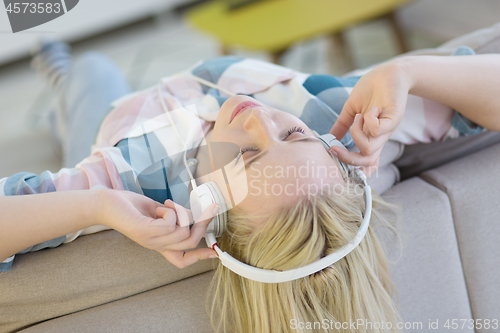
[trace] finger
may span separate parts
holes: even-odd
[[[377,113],[367,114],[365,117],[366,126],[368,130],[369,135],[376,137],[389,133],[391,133],[396,129],[399,124],[400,120],[396,119],[397,111],[394,111],[394,108],[387,108],[389,109],[384,109],[384,111],[376,116],[374,115]]]
[[[364,133],[362,129],[364,122],[362,115],[357,115],[354,123],[351,129],[350,133],[353,140],[362,155],[367,156],[374,154],[377,151],[386,143],[390,136],[387,134],[382,136],[376,137],[368,136]]]
[[[156,213],[157,217],[162,218],[165,213],[167,208],[161,207],[157,207],[156,209]]]
[[[361,114],[357,114],[350,130],[351,137],[362,155],[369,156],[379,148],[373,146],[372,138],[366,134],[363,130],[364,125],[364,118]]]
[[[159,213],[163,213],[161,217],[162,217],[162,219],[168,223],[168,225],[172,226],[175,228],[177,217],[176,213],[173,209],[169,209],[161,207],[157,208],[157,211],[162,211]],[[172,231],[174,230],[173,228]]]
[[[148,225],[149,229],[148,230],[149,238],[153,238],[162,236],[167,235],[175,231],[176,227],[177,227],[176,222],[176,213],[172,210],[161,207],[157,208],[158,218],[151,221]]]
[[[164,202],[164,206],[168,208],[175,209],[175,203],[171,200],[169,199]]]
[[[211,221],[218,213],[220,209],[220,206],[216,203],[212,203],[214,204],[209,205],[202,213],[199,218],[198,221],[195,221],[195,224],[200,222],[204,222],[208,225]]]
[[[364,166],[368,167],[376,164],[382,148],[370,155],[364,155],[360,153],[354,152],[350,152],[346,149],[338,147],[331,147],[329,151],[334,151],[339,160],[350,165],[359,166]]]
[[[182,206],[170,200],[166,200],[164,204],[166,208],[174,209],[177,215],[177,222],[179,226],[183,227],[188,226],[193,219],[192,220],[192,215],[190,211]]]
[[[175,231],[176,227],[175,220],[167,221],[162,218],[157,219],[151,219],[148,221],[138,229],[134,231],[134,235],[130,238],[134,240],[138,243],[147,248],[154,249],[159,249],[164,244],[159,242],[155,241],[169,235]],[[189,235],[185,236],[188,237]]]
[[[179,242],[174,243],[170,242],[169,244],[165,246],[165,249],[174,250],[183,250],[195,248],[199,243],[201,239],[205,234],[208,226],[220,209],[219,205],[215,204],[211,204],[202,213],[199,219],[191,228],[189,237]]]
[[[169,250],[161,252],[164,257],[170,262],[177,267],[182,269],[195,263],[200,260],[204,260],[213,257],[217,257],[217,252],[209,248],[201,248],[203,249],[198,249],[186,252],[184,251],[171,251]]]
[[[362,155],[367,156],[374,154],[375,152],[379,150],[385,145],[389,138],[389,135],[386,135],[374,138],[375,137],[367,137],[359,136],[356,133],[353,137],[354,142]]]
[[[162,217],[166,214],[176,214],[174,210],[169,208],[163,207],[165,206],[159,206],[161,207],[156,207],[156,213],[158,218],[164,218]]]
[[[156,210],[157,216],[164,221],[169,225],[173,225],[175,228],[176,222],[176,214],[174,210],[172,209],[167,208],[163,207],[157,207]],[[169,232],[171,232],[175,229],[173,229]]]
[[[195,246],[188,246],[184,245],[184,248],[174,245],[181,243],[190,237],[191,233],[188,226],[184,227],[180,227],[179,225],[175,224],[172,230],[169,232],[158,233],[149,239],[150,248],[158,251],[169,250],[182,250],[197,247]]]
[[[378,168],[379,164],[379,158],[377,158],[377,159],[373,165],[367,167],[363,166],[360,167],[361,170],[365,175],[368,179]]]
[[[375,136],[370,131],[371,129],[372,131],[374,127],[379,125],[379,120],[378,118],[380,114],[379,108],[375,106],[369,111],[364,114],[363,119],[364,117],[363,132],[368,136]]]
[[[351,108],[350,104],[348,99],[345,104],[338,118],[332,127],[330,133],[334,135],[338,140],[341,140],[349,130],[354,121],[354,118],[356,114],[355,110]]]

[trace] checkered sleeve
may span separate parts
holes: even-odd
[[[64,168],[57,172],[45,171],[38,175],[28,172],[21,172],[5,179],[1,190],[0,195],[7,196],[33,194],[45,193],[57,191],[80,190],[85,189],[100,188],[123,189],[123,187],[116,167],[113,161],[108,155],[104,149],[97,149],[92,155],[85,159],[73,168]]]
[[[55,173],[46,171],[38,175],[27,172],[21,172],[9,177],[0,180],[0,196],[7,196],[33,194],[46,193],[58,191],[63,191],[89,189],[107,188],[123,190],[123,185],[115,165],[105,150],[96,150],[91,156],[85,159],[74,168],[65,168]],[[66,236],[62,236],[30,247],[18,253],[24,253],[38,250],[58,246],[66,240]],[[0,263],[0,272],[10,270],[15,256],[12,256]]]

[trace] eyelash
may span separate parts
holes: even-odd
[[[294,133],[297,132],[304,134],[305,134],[305,130],[303,128],[295,126],[295,127],[290,128],[287,132],[284,138],[284,140]],[[250,147],[245,147],[240,149],[240,158],[245,152],[252,151],[258,151],[258,147],[252,146],[248,146]]]
[[[301,132],[299,133],[305,134],[305,130],[303,128],[299,127],[294,127],[290,129],[289,129],[285,137],[285,139],[292,134],[296,132]]]

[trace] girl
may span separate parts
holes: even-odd
[[[461,57],[405,57],[380,65],[362,77],[342,79],[325,76],[307,75],[264,63],[232,58],[221,58],[200,65],[185,74],[165,80],[159,90],[155,87],[116,102],[102,124],[90,157],[80,156],[66,165],[71,166],[83,159],[75,168],[40,175],[20,174],[1,180],[0,220],[2,224],[1,259],[37,244],[33,249],[56,245],[92,231],[89,227],[99,225],[117,230],[144,246],[158,251],[179,268],[217,254],[211,248],[184,252],[196,246],[219,207],[212,205],[192,228],[187,227],[190,217],[187,209],[188,177],[179,157],[185,147],[175,141],[174,129],[163,117],[162,100],[173,113],[182,133],[187,133],[187,149],[196,148],[205,143],[229,142],[238,146],[247,171],[245,182],[237,185],[248,188],[229,212],[228,230],[219,240],[220,248],[243,262],[265,269],[288,270],[316,261],[348,243],[354,237],[363,218],[364,199],[355,180],[343,172],[337,160],[366,167],[377,166],[381,149],[390,137],[405,143],[443,139],[485,128],[496,131],[500,126],[499,114],[494,111],[499,101],[494,92],[500,81],[492,74],[499,66],[498,55]],[[219,264],[214,280],[214,290],[219,296],[213,306],[214,327],[221,330],[272,332],[290,331],[292,321],[329,323],[315,329],[319,331],[336,331],[335,322],[347,322],[361,318],[369,321],[395,323],[379,331],[397,331],[398,314],[391,297],[392,288],[384,254],[371,228],[360,245],[343,259],[315,274],[286,283],[266,284],[244,279]],[[125,87],[105,81],[115,77],[111,65],[94,54],[73,67],[66,78],[65,54],[60,44],[46,44],[37,57],[57,87],[65,91],[61,115],[66,115],[66,135],[81,143],[94,129],[78,132],[92,110],[105,110],[101,107],[78,104],[96,103],[105,89],[91,90],[98,84],[110,87]],[[409,93],[441,103],[433,109],[411,109],[406,113],[423,114],[434,111],[439,128],[414,130],[403,118]],[[322,134],[330,130],[348,146],[354,145],[347,132],[348,128],[360,154],[333,147],[329,153],[314,138],[313,129]],[[217,171],[200,151],[190,150],[190,166],[200,180],[207,175],[205,170]],[[388,224],[380,212],[390,207],[375,195],[371,223]],[[209,89],[192,75],[218,85],[229,92],[253,96],[225,97],[224,92]],[[86,83],[95,96],[73,87],[87,81],[76,73],[94,75],[96,70],[101,76]],[[76,150],[69,139],[63,143],[67,157]],[[106,104],[128,91],[124,90],[101,100]],[[233,180],[214,177],[221,188]],[[299,170],[311,171],[312,161],[319,172],[300,175]],[[323,192],[300,191],[305,185]],[[52,192],[33,196],[16,196],[17,194]],[[457,119],[462,120],[468,127],[459,127]],[[194,103],[196,111],[186,109]]]

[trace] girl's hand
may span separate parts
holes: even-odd
[[[128,191],[105,190],[100,193],[101,223],[118,231],[144,247],[160,252],[166,259],[179,268],[184,268],[200,260],[216,257],[217,253],[213,249],[203,248],[186,252],[185,250],[195,248],[205,233],[207,226],[219,210],[218,205],[214,204],[208,207],[202,214],[199,220],[190,229],[189,225],[192,220],[192,216],[190,211],[168,200],[163,205],[145,196]]]
[[[350,133],[360,153],[350,152],[337,146],[329,149],[338,156],[340,161],[353,165],[360,166],[367,177],[378,167],[380,153],[383,147],[402,120],[406,106],[407,98],[411,85],[411,80],[405,67],[406,63],[397,59],[378,66],[360,78],[354,87],[337,120],[329,132],[341,140],[351,127]]]

